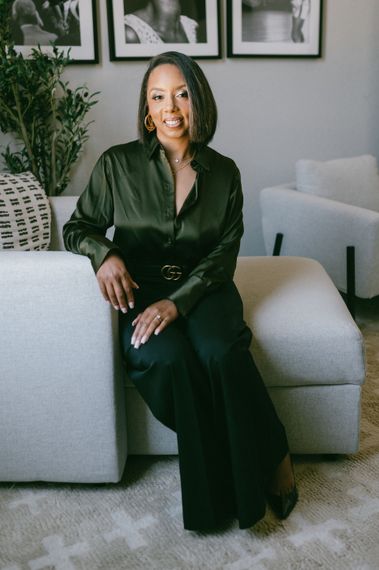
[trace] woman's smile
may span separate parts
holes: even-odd
[[[177,118],[164,119],[164,122],[168,127],[173,128],[177,127],[182,124],[183,120],[181,118],[177,117]]]

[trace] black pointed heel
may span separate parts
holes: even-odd
[[[299,496],[297,488],[296,483],[289,493],[279,495],[267,493],[267,500],[270,506],[279,519],[286,519],[292,511],[298,501]]]

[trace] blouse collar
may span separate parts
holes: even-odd
[[[197,171],[210,171],[211,169],[210,163],[211,163],[210,151],[207,146],[203,145],[198,147],[195,153],[195,155],[190,165]],[[148,159],[150,160],[156,155],[157,151],[161,146],[155,134],[152,134],[144,145]]]

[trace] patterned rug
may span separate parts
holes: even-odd
[[[279,521],[268,511],[265,519],[252,529],[240,531],[234,523],[209,534],[183,531],[177,457],[129,457],[123,482],[115,485],[0,484],[0,570],[135,570],[320,570],[377,570],[379,566],[379,302],[366,302],[359,305],[358,323],[365,337],[367,354],[367,380],[364,388],[361,445],[360,452],[354,456],[344,456],[332,461],[316,456],[295,456],[295,466],[301,501],[290,517],[284,522]]]

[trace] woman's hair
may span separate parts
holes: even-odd
[[[15,0],[12,6],[12,14],[13,18],[21,18],[24,20],[30,20],[30,23],[35,23],[37,12],[36,6],[32,0]]]
[[[141,87],[138,114],[138,129],[140,138],[142,142],[146,142],[151,135],[146,129],[144,125],[145,118],[148,113],[147,94],[147,86],[150,75],[153,70],[160,65],[165,64],[175,65],[181,72],[185,80],[188,92],[190,105],[190,125],[189,129],[190,143],[193,145],[205,145],[209,143],[215,133],[217,122],[217,107],[209,84],[203,72],[197,63],[191,58],[179,52],[172,51],[163,53],[152,58],[143,79]]]

